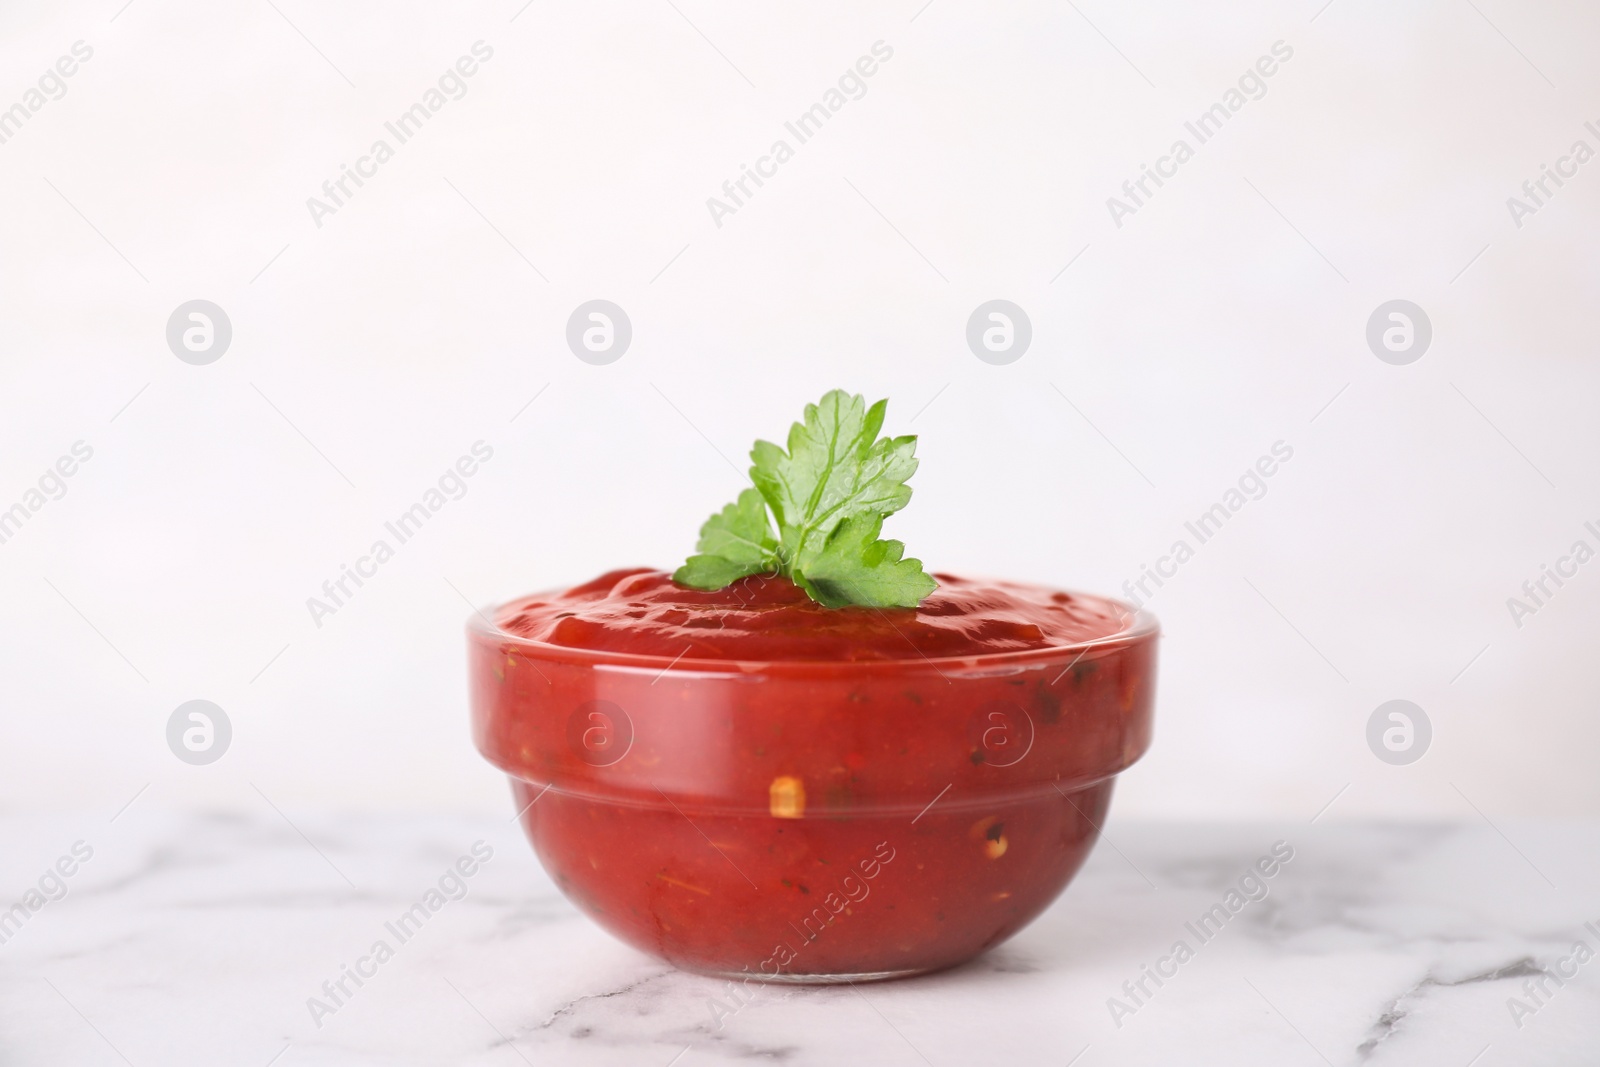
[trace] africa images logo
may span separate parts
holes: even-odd
[[[419,101],[412,104],[393,120],[383,123],[388,136],[375,139],[365,154],[357,157],[354,167],[342,163],[338,177],[323,181],[322,198],[310,196],[306,203],[311,220],[318,229],[322,228],[325,217],[336,214],[367,181],[378,176],[379,168],[394,158],[398,147],[404,145],[422,131],[425,125],[452,100],[461,100],[468,92],[467,80],[479,72],[481,64],[493,58],[494,49],[481,39],[470,46],[471,55],[462,55],[438,77],[435,84],[424,91]]]
[[[1156,158],[1154,167],[1142,163],[1139,177],[1124,181],[1121,191],[1126,199],[1113,196],[1107,198],[1106,204],[1112,223],[1120,230],[1126,217],[1136,214],[1168,180],[1175,178],[1181,166],[1194,158],[1198,146],[1203,145],[1220,133],[1226,123],[1249,102],[1263,98],[1268,92],[1267,80],[1295,55],[1293,48],[1281,39],[1271,44],[1270,55],[1263,55],[1237,79],[1236,85],[1225,90],[1219,102],[1213,104],[1192,121],[1184,122],[1185,130],[1194,140],[1193,146],[1184,137],[1174,141],[1168,153]]]

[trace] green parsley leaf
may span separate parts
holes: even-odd
[[[914,607],[937,586],[915,559],[904,559],[902,542],[878,539],[884,518],[906,506],[912,493],[906,482],[917,468],[914,436],[879,438],[888,402],[882,399],[869,408],[862,397],[836,389],[805,409],[803,422],[792,425],[786,449],[758,440],[751,452],[753,489],[744,489],[737,501],[711,517],[701,529],[696,553],[673,575],[676,581],[695,588],[719,589],[742,577],[765,571],[787,576],[825,606]],[[766,510],[776,521],[776,536]]]
[[[879,515],[858,515],[842,521],[826,539],[812,548],[800,563],[798,582],[814,600],[830,608],[855,604],[888,607],[914,607],[938,586],[923,570],[918,559],[902,560],[904,548],[902,541],[878,539],[883,520]]]
[[[743,490],[737,500],[709,518],[701,528],[696,552],[674,575],[674,579],[682,584],[704,589],[719,589],[740,578],[764,571],[774,571],[777,566],[777,544],[767,513],[764,499],[758,490],[751,488]]]

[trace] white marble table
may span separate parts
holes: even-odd
[[[496,819],[328,818],[294,810],[248,818],[166,814],[147,802],[117,816],[0,818],[0,906],[40,883],[60,898],[0,928],[0,1062],[13,1067],[80,1065],[548,1064],[684,1066],[757,1062],[803,1065],[1407,1064],[1486,1067],[1600,1063],[1600,961],[1562,963],[1578,940],[1600,951],[1600,825],[1506,822],[1452,826],[1238,826],[1113,824],[1083,873],[1054,908],[1010,943],[964,968],[931,977],[856,988],[768,988],[717,1027],[711,1021],[720,983],[672,970],[615,942],[577,913],[545,878],[514,825]],[[1220,901],[1252,863],[1282,839],[1296,854],[1216,935],[1202,943],[1186,926]],[[403,942],[385,931],[478,841],[494,854]],[[397,946],[393,958],[360,964],[371,975],[335,1001],[323,992],[381,938]],[[1145,965],[1155,966],[1183,938],[1194,957],[1160,964],[1171,976],[1133,1000]],[[1525,991],[1542,966],[1577,972],[1536,1002]],[[1537,1007],[1513,1020],[1509,997]],[[70,877],[45,876],[65,856]]]

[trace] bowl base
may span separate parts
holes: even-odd
[[[840,974],[823,973],[813,974],[779,972],[754,974],[747,970],[735,971],[698,970],[694,972],[713,978],[743,981],[751,980],[767,984],[798,985],[837,985],[887,981],[927,974],[945,968],[936,966],[886,971]]]

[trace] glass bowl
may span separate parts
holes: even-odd
[[[1118,610],[1124,626],[1112,636],[1062,647],[978,656],[867,662],[733,662],[591,651],[514,637],[481,615],[468,624],[472,725],[480,753],[510,777],[522,824],[545,868],[568,898],[618,939],[690,971],[767,981],[838,982],[899,977],[956,965],[1008,939],[1058,897],[1085,860],[1106,815],[1114,777],[1142,756],[1150,740],[1158,626],[1152,615],[1093,596]]]

